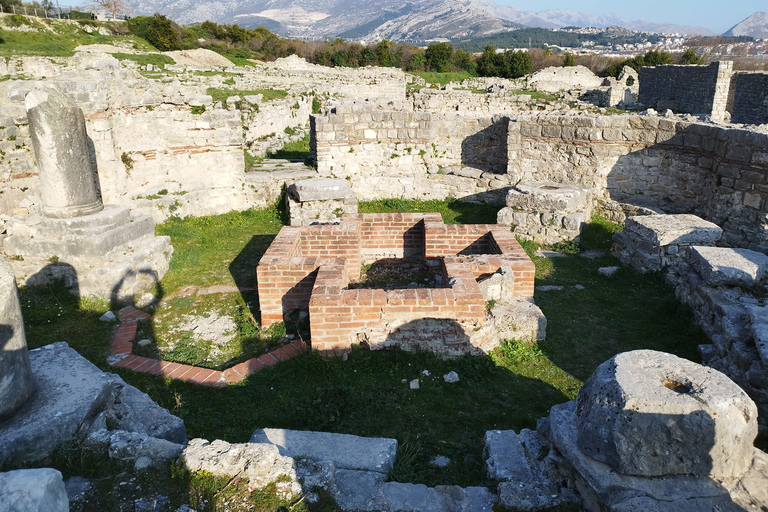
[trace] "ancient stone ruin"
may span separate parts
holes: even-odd
[[[4,242],[4,252],[11,256],[17,270],[28,284],[39,284],[62,278],[74,292],[106,298],[126,298],[145,290],[159,282],[167,270],[172,250],[169,237],[155,237],[153,219],[143,215],[132,214],[128,207],[102,204],[98,176],[91,161],[89,143],[82,111],[74,101],[56,89],[45,87],[28,92],[25,100],[32,142],[37,158],[41,184],[42,206],[40,213],[23,218],[12,218],[7,229],[8,235]]]

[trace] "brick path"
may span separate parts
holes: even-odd
[[[257,358],[253,358],[225,370],[221,371],[154,359],[132,354],[134,340],[138,331],[138,320],[150,320],[151,316],[147,313],[130,306],[120,309],[117,315],[121,322],[116,329],[110,348],[109,365],[126,368],[139,372],[165,376],[174,379],[196,384],[217,387],[223,387],[230,383],[239,382],[249,375],[259,371],[263,368],[291,358],[305,351],[308,347],[302,340],[294,341]]]

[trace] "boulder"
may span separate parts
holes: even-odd
[[[25,469],[0,473],[0,510],[7,512],[69,512],[69,502],[61,474],[58,470],[47,468],[39,469]]]
[[[578,447],[585,454],[608,465],[620,474],[650,477],[669,475],[690,475],[720,479],[736,478],[744,474],[752,465],[753,442],[757,434],[757,408],[746,393],[722,373],[669,354],[648,350],[639,350],[620,354],[601,364],[580,390],[577,400]]]
[[[354,195],[348,181],[342,179],[322,178],[313,178],[294,182],[288,186],[288,191],[298,202],[319,201],[347,198]]]

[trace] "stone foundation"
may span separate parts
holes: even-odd
[[[322,178],[311,178],[292,183],[288,186],[286,196],[286,204],[289,217],[289,225],[296,226],[340,222],[343,214],[356,214],[358,209],[358,202],[349,184],[346,180]]]

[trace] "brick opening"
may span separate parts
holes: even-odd
[[[502,225],[444,225],[439,213],[416,213],[412,214],[345,214],[339,224],[296,227],[284,226],[260,261],[257,270],[261,320],[264,327],[280,321],[293,310],[301,309],[309,311],[312,348],[323,351],[348,350],[353,343],[365,341],[375,347],[395,344],[412,349],[423,341],[434,344],[435,340],[419,340],[418,332],[429,338],[444,337],[446,343],[455,345],[466,344],[468,336],[442,334],[472,331],[482,326],[485,315],[485,301],[477,281],[502,270],[513,274],[513,296],[525,299],[532,299],[535,267],[508,228]],[[349,283],[358,281],[360,264],[386,258],[420,257],[443,262],[442,286],[433,288],[377,289],[349,289]]]

